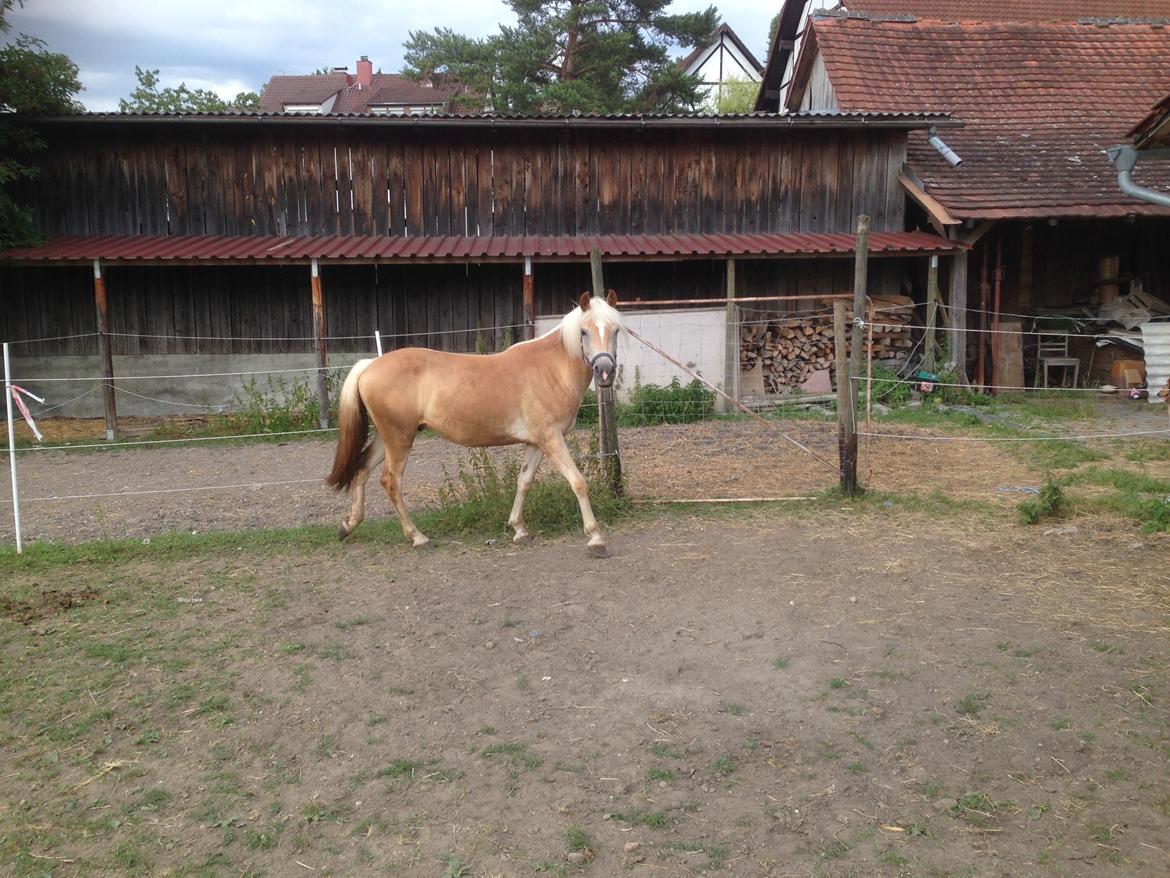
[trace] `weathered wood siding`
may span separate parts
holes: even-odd
[[[28,188],[40,230],[47,235],[492,235],[659,234],[746,232],[849,232],[858,213],[870,214],[875,231],[902,231],[905,197],[892,183],[905,158],[905,131],[840,129],[650,129],[638,130],[430,128],[400,122],[382,127],[217,125],[121,126],[86,125],[63,136],[62,129],[49,127],[42,176]]]
[[[105,271],[115,355],[292,353],[312,351],[309,270],[306,266],[109,267]],[[491,264],[418,266],[394,265],[324,266],[322,272],[329,350],[337,353],[372,351],[374,329],[383,332],[387,348],[417,345],[457,351],[476,350],[478,335],[490,351],[524,338],[520,265]],[[92,272],[87,268],[7,267],[0,271],[5,307],[0,308],[0,340],[15,341],[14,356],[97,354]],[[724,291],[724,263],[717,260],[680,263],[607,263],[606,283],[626,299],[718,298]],[[737,266],[737,279],[742,296],[807,294],[848,291],[851,287],[852,260],[741,261]],[[564,314],[592,283],[588,264],[535,265],[536,312],[541,315]],[[880,258],[870,264],[871,290],[895,292],[909,260]],[[761,311],[777,310],[776,304],[750,306]]]

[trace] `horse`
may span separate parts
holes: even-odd
[[[587,484],[564,441],[592,379],[599,388],[611,387],[616,373],[618,335],[624,325],[612,289],[606,299],[583,293],[576,307],[550,332],[491,355],[462,354],[409,347],[357,362],[348,373],[339,395],[338,416],[339,437],[333,465],[325,483],[338,491],[351,491],[351,509],[337,530],[342,541],[363,521],[365,484],[372,470],[382,463],[381,483],[396,511],[404,534],[416,549],[432,545],[407,514],[401,492],[402,477],[416,434],[428,427],[450,441],[469,448],[524,444],[525,450],[514,503],[508,522],[518,546],[532,540],[523,522],[523,506],[541,460],[546,457],[568,482],[578,501],[590,553],[603,558],[608,550],[591,508]],[[376,432],[367,438],[371,421]]]

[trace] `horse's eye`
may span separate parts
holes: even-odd
[[[582,330],[581,333],[582,338],[583,338],[587,337],[588,333],[586,330]]]

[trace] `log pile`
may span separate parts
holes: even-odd
[[[797,319],[778,316],[772,321],[741,325],[740,369],[747,372],[761,365],[765,391],[774,394],[791,393],[807,381],[815,371],[828,370],[834,379],[834,330],[831,316]],[[876,311],[874,323],[888,325],[873,329],[873,364],[896,370],[903,365],[912,348],[911,331],[914,311],[911,307],[883,310],[892,306],[911,305],[913,300],[897,295],[872,300]],[[847,321],[852,324],[852,305],[847,310]]]

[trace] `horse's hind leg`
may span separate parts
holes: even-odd
[[[363,467],[357,474],[351,485],[351,508],[338,530],[339,540],[345,540],[364,519],[365,505],[365,487],[370,473],[383,463],[385,452],[383,443],[379,434],[375,432],[368,450]]]
[[[414,436],[410,435],[387,440],[385,446],[385,463],[381,477],[381,482],[397,512],[404,534],[410,540],[415,548],[430,548],[430,540],[415,525],[407,513],[401,494],[401,481]]]
[[[526,497],[532,485],[536,472],[543,457],[543,451],[537,446],[530,445],[526,447],[524,461],[520,471],[517,492],[508,524],[516,531],[512,541],[516,544],[526,544],[531,539],[523,522],[523,509]]]

